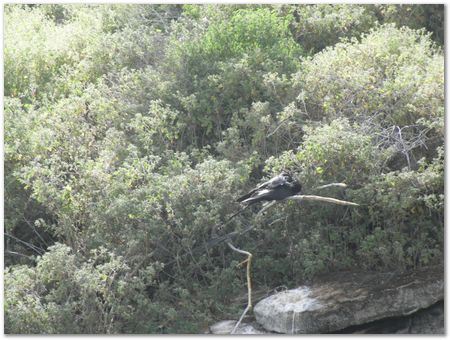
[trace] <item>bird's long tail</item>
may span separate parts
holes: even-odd
[[[244,207],[239,210],[235,213],[230,216],[225,222],[220,223],[214,227],[217,230],[221,230],[236,216],[243,212],[249,205],[245,205]]]
[[[263,194],[251,197],[242,201],[241,203],[247,205],[244,207],[248,207],[248,206],[258,202],[267,200],[266,195],[267,197],[267,193],[263,193]]]

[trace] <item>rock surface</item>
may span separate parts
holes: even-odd
[[[221,335],[226,334],[230,334],[234,328],[237,320],[223,320],[225,321],[220,321],[209,327],[209,332],[212,334],[219,334]],[[234,334],[248,335],[251,334],[266,334],[269,333],[263,330],[253,324],[245,323],[241,323],[238,328]]]
[[[269,331],[288,334],[303,333],[315,334],[320,333],[331,333],[355,325],[359,325],[381,319],[409,315],[421,309],[429,307],[444,298],[444,289],[443,266],[426,268],[410,273],[340,273],[308,286],[303,286],[273,295],[257,303],[254,309],[256,321]]]
[[[407,316],[387,318],[356,326],[352,326],[332,333],[335,334],[428,334],[445,334],[444,305],[444,301],[440,301],[432,306]]]

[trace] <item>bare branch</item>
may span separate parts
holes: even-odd
[[[293,196],[286,198],[289,200],[296,200],[301,201],[305,200],[312,201],[320,201],[337,204],[342,205],[359,206],[359,204],[351,202],[335,199],[336,198],[327,197],[312,195],[295,195],[297,196]]]
[[[263,206],[263,208],[257,213],[256,218],[256,219],[260,218],[260,217],[264,211],[271,207],[272,206],[278,202],[276,201],[271,201],[271,202]]]
[[[333,183],[329,184],[317,187],[314,189],[318,190],[326,188],[335,186],[336,187],[340,187],[345,188],[348,186],[344,183]]]
[[[31,256],[26,255],[18,252],[7,250],[5,250],[5,253],[19,256],[25,257],[29,259],[34,261],[33,257]]]
[[[248,298],[248,302],[246,307],[240,318],[236,324],[230,334],[234,334],[244,317],[247,313],[252,307],[252,293],[251,272],[251,265],[252,255],[250,252],[236,248],[235,246],[230,243],[232,242],[227,242],[227,244],[232,250],[237,252],[241,254],[247,255],[247,259],[242,262],[243,265],[243,263],[247,263],[247,271],[246,269],[247,277]]]
[[[33,231],[39,238],[44,244],[44,245],[48,247],[48,245],[44,239],[37,231],[34,225],[31,224],[22,213],[22,219]]]
[[[34,244],[29,243],[18,238],[14,236],[7,233],[4,233],[4,235],[9,237],[23,244],[29,248],[33,250],[40,255],[41,255],[45,252],[43,249],[33,245]]]
[[[230,243],[232,242],[227,242],[227,244],[232,250],[245,255],[249,256],[253,255],[252,254],[244,250],[239,249],[235,247],[235,246]]]
[[[292,117],[287,117],[283,119],[279,122],[278,126],[273,130],[273,131],[266,135],[267,138],[270,137],[275,134],[278,129],[287,121]]]

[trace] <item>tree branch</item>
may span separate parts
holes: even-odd
[[[318,190],[326,188],[335,186],[338,187],[346,188],[348,186],[344,183],[332,183],[330,184],[329,184],[317,187],[314,189]]]
[[[251,272],[251,265],[252,255],[250,252],[239,249],[235,247],[230,243],[232,242],[227,242],[227,244],[232,250],[237,252],[241,254],[247,255],[247,259],[240,264],[247,263],[247,267],[246,271],[247,277],[248,299],[247,307],[245,309],[237,323],[235,325],[233,329],[230,334],[234,334],[244,317],[247,313],[252,307],[252,293]]]
[[[297,195],[289,197],[288,196],[287,200],[309,201],[319,201],[337,204],[341,205],[359,206],[359,204],[347,201],[335,199],[335,198],[319,196],[315,195]]]
[[[29,248],[33,250],[40,255],[41,255],[45,252],[43,249],[33,245],[34,244],[29,243],[18,238],[5,232],[4,235],[9,237],[23,244]]]

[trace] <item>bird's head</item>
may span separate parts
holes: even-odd
[[[294,194],[297,194],[301,191],[302,187],[299,181],[295,179],[292,183],[292,190]]]
[[[280,174],[281,176],[286,177],[289,181],[297,179],[296,178],[296,177],[293,171],[289,170],[283,169]]]
[[[292,175],[292,172],[288,170],[284,169],[283,169],[280,174],[280,175],[284,177],[290,178],[294,177]]]
[[[300,181],[299,181],[297,176],[295,176],[293,172],[287,170],[283,170],[281,173],[281,175],[285,177],[286,179],[291,185],[290,185],[292,189],[295,194],[300,192],[302,187],[301,186]]]

